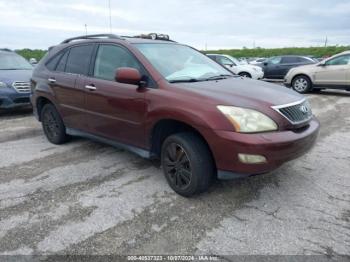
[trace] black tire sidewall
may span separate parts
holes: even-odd
[[[209,150],[202,140],[194,134],[188,133],[179,133],[181,134],[176,134],[169,137],[165,140],[162,146],[161,155],[161,162],[163,167],[163,158],[166,149],[169,144],[174,143],[179,144],[183,148],[187,155],[189,159],[191,168],[192,175],[190,185],[184,190],[179,189],[175,187],[169,177],[164,168],[163,168],[163,172],[170,187],[177,193],[185,197],[189,197],[196,194],[206,191],[209,187],[213,180],[215,172],[213,161]]]
[[[62,119],[58,112],[53,104],[46,104],[43,108],[41,112],[41,117],[43,132],[44,130],[45,135],[50,142],[54,144],[61,144],[67,141],[68,139],[68,137],[66,133],[66,129]],[[58,136],[54,137],[49,136],[46,129],[44,125],[44,121],[45,121],[44,115],[50,111],[54,115],[56,120],[59,127],[58,134]]]
[[[245,72],[242,72],[238,74],[242,77],[251,78],[253,77],[249,74],[250,73]]]

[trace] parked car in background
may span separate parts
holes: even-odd
[[[267,58],[256,58],[254,59],[250,61],[249,60],[249,64],[256,65],[258,65],[266,61]]]
[[[61,144],[67,141],[69,135],[78,135],[130,150],[145,158],[160,158],[164,174],[171,188],[182,196],[190,196],[207,190],[215,178],[229,179],[265,173],[275,169],[285,162],[301,156],[311,148],[316,140],[319,129],[319,123],[312,113],[309,103],[305,97],[293,91],[282,88],[277,88],[272,84],[238,77],[222,66],[190,47],[169,40],[163,37],[144,38],[146,36],[130,37],[111,35],[88,35],[66,40],[51,49],[35,68],[32,79],[34,88],[32,99],[34,113],[41,122],[45,134],[49,141],[55,144]]]
[[[261,79],[264,77],[264,73],[261,67],[247,64],[248,63],[243,63],[241,62],[237,59],[229,55],[215,54],[207,54],[208,58],[209,57],[220,64],[224,66],[234,73],[243,77],[246,77],[256,79]]]
[[[304,56],[296,56],[290,55],[288,56],[277,56],[269,58],[265,61],[262,63],[258,64],[259,66],[263,68],[264,74],[264,78],[271,79],[283,79],[287,73],[291,68],[304,65],[315,64],[316,62],[312,59],[308,57]]]
[[[0,49],[0,109],[5,109],[23,106],[30,105],[30,98],[29,98],[31,90],[30,87],[30,80],[32,73],[33,66],[25,59],[23,57],[8,49]]]
[[[316,64],[298,67],[291,69],[286,76],[284,80],[285,85],[292,88],[296,91],[300,93],[305,93],[314,90],[318,91],[318,90],[326,88],[335,89],[344,89],[350,91],[350,51],[346,51],[324,60]]]

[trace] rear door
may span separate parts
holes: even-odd
[[[317,71],[315,74],[315,83],[322,86],[334,86],[345,87],[349,85],[350,60],[350,54],[348,55],[344,55],[338,56],[325,62],[324,66],[318,66]]]
[[[148,89],[139,87],[134,85],[119,83],[115,81],[115,73],[118,68],[123,67],[130,67],[138,69],[143,74],[145,74],[144,69],[134,56],[125,47],[115,44],[100,44],[97,49],[95,62],[89,77],[85,77],[82,88],[86,87],[86,106],[89,120],[88,129],[90,133],[110,139],[116,140],[129,145],[140,147],[144,147],[145,143],[144,136],[144,124],[146,113],[145,93]]]
[[[274,78],[279,78],[280,73],[280,69],[281,57],[272,57],[265,62],[263,67],[264,73],[264,77],[267,78],[276,79]]]
[[[88,74],[90,64],[94,45],[92,44],[85,44],[83,45],[74,46],[65,51],[65,52],[58,63],[54,75],[51,80],[54,86],[55,94],[60,107],[62,116],[66,126],[72,128],[84,130],[87,126],[85,108],[85,90],[76,84],[81,81],[81,77]]]
[[[301,61],[297,58],[299,57],[291,56],[284,56],[286,57],[282,57],[280,65],[278,72],[278,73],[279,78],[284,78],[284,77],[288,72],[291,68],[302,65]]]

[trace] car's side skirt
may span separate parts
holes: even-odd
[[[132,152],[142,157],[143,158],[149,159],[154,158],[154,155],[149,151],[141,148],[126,144],[122,143],[103,137],[92,134],[79,130],[70,128],[66,128],[66,132],[68,135],[75,136],[83,137],[100,142],[106,144],[110,145],[114,147],[124,149],[128,151]]]

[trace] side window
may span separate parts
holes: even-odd
[[[276,65],[274,64],[279,64],[281,61],[281,57],[272,57],[269,61],[269,63],[273,64]]]
[[[235,65],[231,60],[226,57],[222,56],[218,56],[217,59],[217,60],[220,64],[227,65]]]
[[[66,65],[65,72],[77,74],[87,75],[89,70],[89,67],[93,49],[93,45],[81,45],[83,46],[79,46],[73,47],[71,48],[69,53]]]
[[[311,63],[314,61],[311,61],[311,58],[309,59],[303,57],[299,57],[297,58],[299,63]]]
[[[67,50],[63,55],[57,65],[56,70],[56,71],[63,72],[65,71],[65,68],[69,52],[69,50]]]
[[[298,63],[299,61],[297,57],[283,57],[281,61],[281,64],[285,64]]]
[[[48,63],[46,63],[46,67],[51,71],[54,71],[56,68],[57,64],[61,57],[62,57],[63,53],[60,53],[58,54],[51,59],[50,59]]]
[[[326,62],[326,65],[346,65],[350,64],[350,55],[342,55],[344,56],[340,56],[332,59]]]
[[[94,67],[94,77],[102,79],[114,81],[116,69],[123,67],[129,67],[137,69],[140,71],[142,71],[140,66],[138,62],[132,54],[123,48],[115,45],[100,45],[98,50]]]

